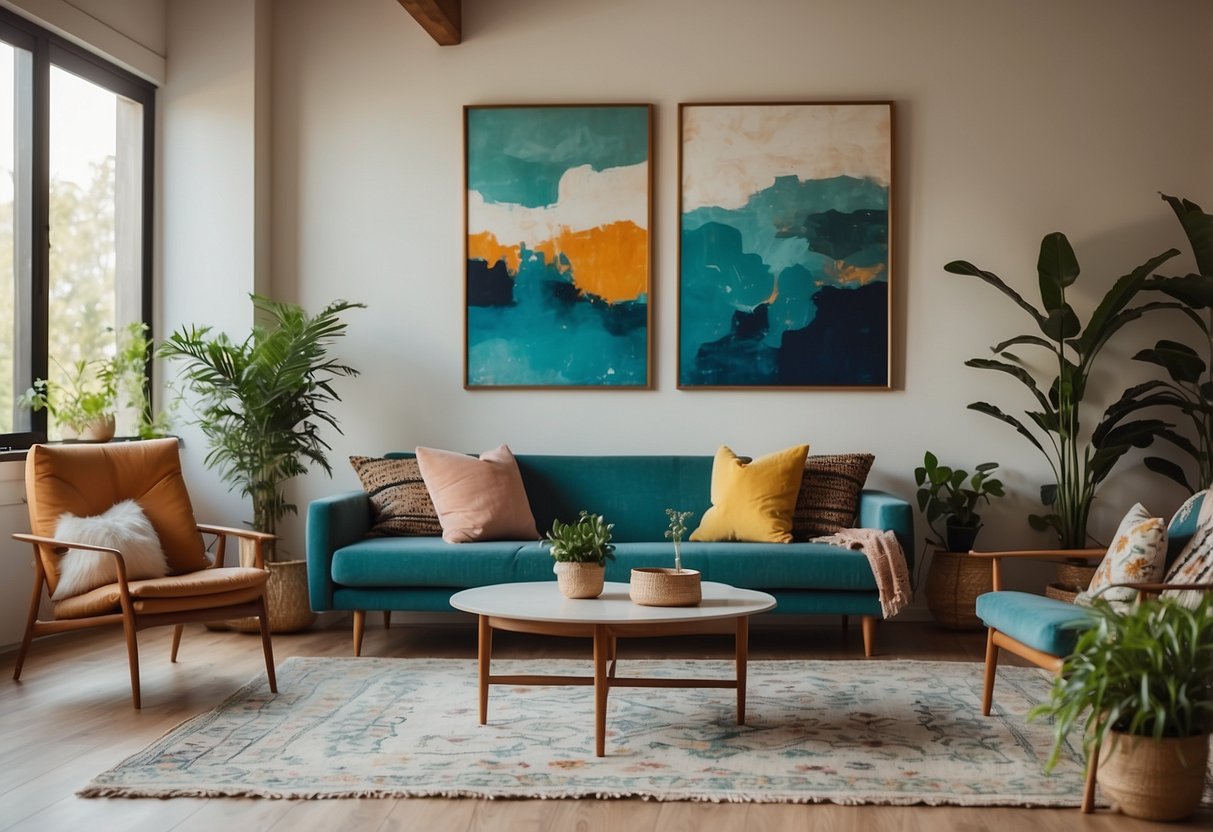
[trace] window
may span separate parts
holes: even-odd
[[[16,401],[37,377],[61,382],[78,362],[114,355],[118,334],[133,322],[151,323],[151,187],[154,87],[14,15],[0,10],[0,446],[20,448],[49,437],[46,411],[33,412]],[[119,413],[118,434],[134,434],[137,413]],[[51,424],[49,438],[60,438]]]

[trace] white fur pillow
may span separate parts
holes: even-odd
[[[128,579],[164,577],[169,569],[157,535],[149,520],[136,502],[128,499],[118,503],[98,516],[79,517],[68,512],[60,516],[53,536],[59,540],[114,548],[123,554]],[[60,560],[60,580],[51,600],[62,600],[117,581],[117,573],[112,554],[71,548]]]

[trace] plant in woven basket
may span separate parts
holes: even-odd
[[[1194,609],[1173,598],[1141,600],[1125,611],[1098,597],[1092,604],[1090,621],[1053,684],[1049,700],[1033,708],[1028,718],[1052,717],[1054,742],[1048,768],[1055,766],[1069,732],[1085,722],[1082,744],[1088,757],[1102,746],[1100,783],[1109,791],[1107,754],[1124,742],[1132,753],[1158,752],[1160,742],[1176,745],[1176,751],[1166,750],[1159,763],[1173,762],[1179,753],[1180,772],[1194,768],[1195,800],[1188,812],[1194,811],[1202,792],[1206,760],[1190,758],[1208,750],[1208,736],[1213,730],[1213,595],[1206,594]],[[1177,785],[1183,774],[1175,774]]]
[[[933,536],[928,535],[926,542],[949,551],[969,551],[983,525],[977,509],[981,502],[990,503],[992,497],[1001,497],[1005,494],[1002,482],[990,474],[999,467],[997,462],[980,463],[971,477],[966,470],[940,465],[933,452],[927,451],[924,456],[924,464],[915,469],[918,508],[923,512]]]
[[[588,563],[602,565],[608,560],[614,559],[614,546],[610,543],[613,524],[606,523],[602,515],[592,514],[583,509],[579,514],[577,520],[571,523],[564,523],[557,519],[553,520],[552,529],[547,532],[544,544],[550,546],[552,558],[558,563]]]
[[[687,530],[686,521],[695,513],[690,511],[680,512],[672,508],[668,508],[664,510],[669,520],[669,529],[664,533],[665,537],[673,542],[675,568],[676,572],[682,572],[680,545],[681,541]]]

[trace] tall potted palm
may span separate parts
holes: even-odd
[[[341,313],[365,305],[336,300],[313,317],[298,306],[252,294],[256,321],[249,335],[237,343],[223,333],[212,334],[210,327],[181,327],[158,350],[159,357],[183,361],[182,386],[195,396],[193,423],[200,427],[209,445],[204,464],[216,470],[231,489],[251,498],[254,530],[275,534],[284,515],[297,513],[297,506],[285,500],[284,485],[314,463],[332,475],[326,452],[331,447],[320,434],[325,425],[341,432],[327,406],[341,399],[331,384],[339,377],[359,375],[355,369],[329,356],[329,350],[346,329]],[[270,620],[275,632],[287,632],[308,626],[314,618],[307,603],[305,560],[281,561],[276,547],[271,549]]]

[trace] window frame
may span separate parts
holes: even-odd
[[[50,69],[53,65],[143,105],[141,206],[140,211],[140,318],[148,327],[149,340],[155,335],[152,326],[153,303],[155,124],[155,85],[6,9],[0,8],[0,39],[32,53],[32,115],[31,262],[28,291],[31,309],[30,320],[19,320],[16,324],[28,326],[30,334],[28,378],[47,378],[49,366],[49,149]],[[48,414],[46,410],[31,412],[30,430],[0,434],[0,451],[24,450],[47,439]],[[150,359],[145,370],[150,387],[153,369]]]

